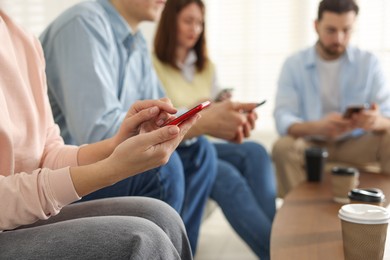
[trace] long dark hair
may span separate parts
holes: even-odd
[[[202,0],[168,0],[161,16],[154,40],[154,48],[155,54],[159,60],[170,65],[175,68],[179,69],[177,66],[176,52],[177,44],[177,27],[178,15],[183,8],[192,3],[196,3],[201,9],[204,17],[205,11],[205,7]],[[198,71],[202,71],[203,70],[208,59],[207,54],[205,34],[205,25],[203,25],[203,29],[198,40],[193,48],[197,56],[196,66]]]

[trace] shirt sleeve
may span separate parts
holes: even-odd
[[[386,79],[384,74],[380,63],[376,57],[372,56],[373,57],[372,64],[372,86],[369,86],[372,88],[371,92],[371,96],[370,100],[371,100],[379,105],[382,115],[388,118],[390,118],[390,87]]]
[[[152,59],[149,52],[145,49],[146,50],[142,51],[143,58],[141,59],[143,68],[142,69],[142,84],[143,91],[142,89],[143,94],[142,99],[159,99],[167,96],[166,95],[166,94],[163,86],[152,63]],[[133,66],[132,69],[135,70],[140,70],[134,66]]]
[[[113,66],[113,59],[117,56],[109,45],[110,40],[107,26],[97,18],[77,17],[70,21],[54,34],[49,31],[45,37],[41,39],[45,52],[47,67],[48,82],[51,94],[58,104],[62,112],[66,117],[66,124],[71,135],[77,144],[90,143],[105,139],[115,134],[126,114],[118,98],[119,75],[121,72]]]
[[[77,165],[77,147],[65,146],[59,134],[59,129],[54,123],[47,97],[43,54],[38,41],[34,38],[31,43],[22,36],[22,44],[16,39],[15,46],[26,46],[15,59],[20,58],[29,66],[31,78],[26,78],[21,71],[20,75],[22,79],[15,80],[14,93],[25,93],[9,97],[15,102],[24,102],[31,105],[31,111],[37,109],[39,117],[37,120],[38,124],[29,125],[32,135],[27,137],[32,138],[35,145],[32,149],[15,154],[15,146],[9,132],[9,125],[1,130],[0,143],[2,144],[1,155],[2,170],[0,176],[0,231],[13,229],[21,225],[31,224],[40,219],[46,219],[51,216],[58,214],[61,208],[80,198],[76,192],[70,174],[69,168],[64,165]],[[2,111],[2,127],[8,120],[8,111]],[[17,120],[24,117],[17,118],[18,113],[22,115],[29,112],[28,108],[26,111],[11,111]],[[29,161],[22,161],[25,155],[29,157]],[[41,167],[36,170],[35,166],[39,163]],[[18,84],[21,80],[26,84]],[[41,166],[47,165],[48,169]],[[30,166],[34,170],[29,170]],[[30,133],[21,131],[26,134]]]
[[[296,77],[299,76],[293,71],[294,66],[294,62],[292,58],[289,58],[284,64],[281,71],[278,82],[278,87],[276,95],[274,114],[275,121],[277,130],[280,135],[287,135],[288,128],[294,123],[303,122],[301,115],[300,117],[299,99],[298,90],[296,85],[297,83]]]
[[[47,94],[47,89],[45,69],[45,60],[43,56],[43,51],[39,42],[40,41],[34,40],[35,50],[38,52],[39,66],[38,72],[42,83],[39,87],[42,89],[34,89],[34,92],[39,93],[42,101],[37,104],[43,108],[40,110],[44,112],[41,115],[44,129],[46,134],[43,138],[44,142],[44,147],[40,167],[47,167],[52,169],[56,169],[71,166],[78,166],[77,156],[79,148],[78,146],[64,145],[64,141],[60,135],[60,130],[57,124],[55,124],[52,113]]]

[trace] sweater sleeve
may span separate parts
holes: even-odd
[[[80,198],[76,192],[70,175],[69,166],[77,165],[77,159],[78,147],[64,145],[58,129],[54,122],[47,96],[43,57],[43,53],[37,40],[18,26],[5,14],[0,9],[0,37],[2,41],[2,48],[0,48],[0,166],[0,231],[12,229],[21,225],[31,224],[39,219],[46,219],[51,216],[58,214],[61,208]]]
[[[19,173],[9,176],[4,176],[0,175],[0,198],[2,198],[0,205],[0,230],[7,230],[15,228],[21,225],[30,224],[40,219],[46,219],[51,216],[58,214],[62,207],[74,201],[80,199],[73,187],[73,184],[69,172],[69,168],[63,168],[58,170],[40,169],[35,170],[32,174],[24,173]]]
[[[77,166],[78,164],[77,160],[78,146],[64,145],[64,141],[60,135],[60,130],[57,124],[55,124],[47,93],[47,86],[45,68],[45,61],[42,48],[38,40],[34,40],[34,44],[37,51],[40,64],[43,64],[39,68],[40,82],[42,82],[42,90],[38,89],[37,100],[43,100],[36,105],[38,106],[42,106],[41,110],[41,114],[44,114],[42,121],[45,122],[45,135],[42,139],[44,142],[44,147],[40,167],[47,167],[52,169],[56,169],[68,166]]]

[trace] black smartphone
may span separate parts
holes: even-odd
[[[264,100],[262,101],[258,103],[257,102],[256,108],[266,103],[266,100]]]
[[[343,115],[343,118],[349,119],[351,118],[353,114],[359,113],[364,110],[369,109],[369,105],[367,104],[362,104],[360,105],[356,105],[348,106]]]

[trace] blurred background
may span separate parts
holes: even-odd
[[[277,136],[272,115],[277,80],[284,60],[293,53],[314,44],[317,39],[314,28],[319,0],[204,0],[206,5],[206,22],[209,53],[217,68],[218,78],[221,87],[234,87],[234,100],[257,102],[267,98],[267,104],[257,109],[260,119],[252,138],[264,144],[269,150]],[[390,81],[390,0],[357,0],[360,8],[356,27],[352,37],[352,44],[373,52],[377,55],[382,63],[386,76]],[[254,255],[229,226],[222,213],[218,207],[202,226],[198,252],[195,260],[212,259],[245,259],[250,260],[257,259]],[[38,37],[51,20],[64,10],[81,0],[0,0],[0,7],[30,31]],[[156,24],[152,23],[144,23],[141,28],[151,48]]]

